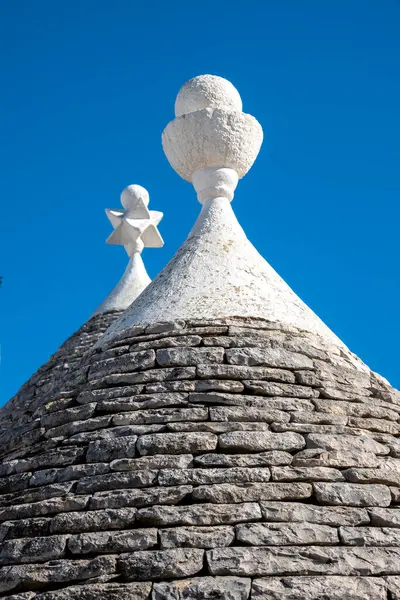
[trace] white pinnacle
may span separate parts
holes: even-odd
[[[202,207],[200,214],[188,238],[172,259],[141,295],[107,331],[102,340],[102,344],[133,325],[176,320],[205,319],[254,318],[287,325],[319,335],[330,343],[345,348],[341,341],[291,289],[250,243],[232,211],[231,204],[238,181],[247,173],[253,164],[261,147],[263,135],[261,126],[254,117],[242,112],[242,103],[238,92],[227,80],[211,75],[204,75],[188,81],[179,92],[175,106],[176,117],[164,130],[162,140],[164,151],[172,167],[184,179],[193,183]],[[255,213],[258,199],[252,198]]]
[[[121,203],[125,210],[123,211],[116,209],[106,209],[106,214],[114,228],[114,231],[107,240],[107,244],[112,244],[123,245],[127,253],[130,257],[137,252],[141,252],[144,247],[163,247],[163,241],[157,229],[158,224],[162,218],[163,213],[156,211],[149,211],[147,207],[149,203],[149,195],[146,189],[138,185],[130,185],[124,189],[121,195]]]
[[[94,314],[126,309],[141,293],[151,281],[146,271],[141,255],[142,250],[146,247],[162,247],[164,243],[156,227],[164,215],[161,211],[148,211],[149,195],[146,189],[138,185],[130,185],[124,189],[121,195],[121,203],[125,210],[115,209],[106,209],[106,213],[114,229],[113,233],[107,239],[107,244],[114,244],[123,245],[130,259],[124,274],[118,284],[100,306]]]

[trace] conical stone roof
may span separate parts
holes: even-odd
[[[143,291],[151,281],[148,275],[141,256],[144,247],[162,247],[163,241],[156,227],[163,215],[160,211],[148,211],[149,197],[148,191],[138,185],[130,185],[121,192],[121,200],[124,210],[107,209],[106,213],[115,230],[106,243],[123,245],[129,257],[129,261],[122,278],[90,318],[74,333],[70,336],[50,358],[20,389],[17,393],[0,412],[0,432],[5,432],[14,423],[21,425],[27,420],[29,421],[35,409],[51,400],[54,394],[68,396],[68,390],[73,382],[70,375],[87,351],[97,342],[112,323]],[[122,238],[120,232],[124,227]]]
[[[107,598],[145,600],[299,600],[386,600],[400,597],[400,443],[400,394],[359,360],[283,284],[270,291],[268,313],[260,312],[259,294],[266,294],[264,286],[254,287],[253,308],[241,274],[235,274],[233,253],[230,275],[224,279],[223,270],[209,290],[209,305],[202,296],[198,315],[192,312],[191,299],[199,288],[185,285],[185,263],[183,249],[93,348],[71,370],[49,402],[39,405],[25,417],[23,404],[19,408],[22,426],[9,429],[0,440],[2,463],[0,470],[0,594],[16,599],[58,600]],[[189,106],[198,141],[202,131],[213,132],[214,156],[223,161],[213,166],[206,151],[202,163],[181,143],[195,168],[204,172],[193,176],[214,235],[215,228],[212,213],[224,205],[232,187],[232,170],[242,177],[253,161],[235,163],[227,149],[215,152],[218,127],[210,129],[209,119],[232,124],[236,149],[244,144],[238,124],[241,105],[226,81],[208,76],[190,81],[177,98],[177,119],[186,120]],[[181,318],[155,320],[162,308],[154,289],[167,290],[166,315],[171,316],[170,290],[178,294]],[[225,310],[212,307],[231,285],[231,277],[237,277],[239,298],[227,297]],[[204,262],[200,231],[196,250],[187,263]],[[146,309],[144,297],[153,301],[154,319]],[[179,289],[174,264],[183,272]],[[287,316],[282,309],[286,298],[290,298]],[[173,165],[186,176],[185,166]],[[223,108],[212,107],[223,98]],[[302,308],[293,316],[294,305]]]

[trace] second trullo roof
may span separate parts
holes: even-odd
[[[163,216],[163,212],[148,210],[149,194],[146,189],[139,185],[134,184],[126,187],[122,192],[120,198],[123,209],[106,209],[106,213],[115,231],[107,239],[108,244],[123,245],[130,259],[123,275],[115,287],[86,322],[65,341],[49,359],[21,388],[7,405],[7,416],[5,409],[1,416],[3,421],[0,425],[5,431],[10,425],[10,421],[21,420],[20,408],[33,410],[54,394],[63,391],[60,386],[84,355],[99,339],[116,318],[138,297],[151,281],[144,264],[141,255],[144,248],[161,248],[164,242],[158,231],[157,226]]]

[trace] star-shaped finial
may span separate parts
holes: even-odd
[[[155,248],[163,246],[164,242],[157,228],[157,226],[163,217],[163,213],[158,211],[149,211],[147,207],[149,203],[149,194],[144,188],[138,185],[130,185],[124,189],[121,195],[121,203],[125,210],[111,209],[106,209],[106,214],[114,228],[113,232],[106,241],[109,244],[123,245],[130,258],[134,253],[142,251],[144,247],[150,247]]]

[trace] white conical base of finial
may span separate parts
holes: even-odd
[[[112,291],[95,312],[94,315],[108,312],[125,310],[143,291],[149,285],[151,280],[146,271],[143,261],[139,252],[137,252],[132,255],[122,278]]]
[[[342,342],[293,291],[257,251],[247,238],[235,216],[228,198],[215,198],[204,202],[201,212],[188,238],[172,259],[128,310],[108,329],[101,342],[105,343],[133,325],[146,325],[151,323],[178,320],[203,320],[232,318],[255,318],[289,325],[318,335],[335,345],[344,347]]]
[[[123,245],[130,259],[124,275],[114,289],[98,308],[94,315],[107,312],[125,310],[141,293],[151,281],[146,271],[141,255],[142,250],[146,247],[163,247],[163,241],[158,231],[157,226],[163,215],[160,211],[148,211],[149,195],[146,189],[141,186],[134,184],[126,187],[121,194],[121,203],[124,209],[106,209],[106,213],[115,231],[106,239],[109,244]]]

